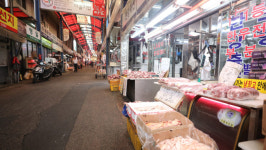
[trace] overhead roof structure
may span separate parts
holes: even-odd
[[[93,54],[95,49],[96,51],[97,49],[98,43],[97,45],[96,40],[95,33],[98,32],[102,33],[102,25],[104,21],[104,19],[90,16],[84,16],[86,21],[85,23],[78,23],[77,19],[77,15],[69,13],[62,12],[56,13],[59,15],[63,18],[65,26],[72,32],[74,37],[78,42],[81,47],[85,50],[92,51]]]

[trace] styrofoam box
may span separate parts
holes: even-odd
[[[161,102],[140,102],[138,103],[127,103],[127,112],[129,116],[132,120],[132,121],[136,126],[136,120],[138,115],[147,114],[156,114],[166,112],[173,111],[175,110]],[[140,109],[148,109],[148,111],[143,111]],[[161,109],[156,109],[156,107],[159,108]]]

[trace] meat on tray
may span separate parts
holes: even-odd
[[[152,130],[156,129],[163,128],[171,126],[180,126],[182,125],[181,121],[180,121],[177,119],[173,120],[172,120],[160,122],[154,123],[155,122],[146,123],[146,127],[147,126]]]
[[[112,75],[108,75],[107,79],[108,77],[108,80],[116,79],[120,79],[120,76],[118,74],[114,74]]]
[[[226,96],[230,99],[239,100],[252,100],[256,99],[259,95],[259,93],[256,89],[250,88],[236,88],[238,89],[233,89],[229,90],[227,95],[229,96]]]
[[[153,77],[151,76],[156,74],[153,72],[139,71],[132,71],[129,73],[128,74],[127,78],[133,79],[144,78],[151,78]]]
[[[211,95],[215,97],[222,98],[227,98],[227,92],[231,89],[240,88],[236,86],[217,86],[219,87],[215,87],[215,88],[211,90]]]
[[[157,111],[166,110],[166,108],[162,106],[148,106],[144,107],[135,107],[134,109],[137,111]]]
[[[183,137],[179,136],[171,139],[167,139],[162,141],[158,143],[157,147],[161,148],[159,149],[162,150],[211,150],[213,149],[209,146],[199,142],[196,140],[189,137]]]

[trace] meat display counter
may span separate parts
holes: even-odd
[[[154,85],[154,82],[156,82],[160,79],[155,79],[149,78],[147,79],[128,79],[127,82],[126,96],[133,102],[136,101],[154,101],[154,98],[157,92],[159,91],[160,87],[159,85]]]
[[[213,98],[207,96],[197,95],[193,100],[190,105],[188,114],[188,118],[194,123],[195,127],[210,135],[217,143],[220,150],[238,149],[237,144],[242,141],[250,140],[260,138],[261,134],[261,115],[262,105],[258,104],[249,105],[244,103],[241,103],[237,101],[232,101],[230,102],[225,100]]]

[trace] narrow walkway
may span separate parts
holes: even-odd
[[[94,69],[86,67],[76,73],[72,72],[64,73],[63,76],[58,76],[47,81],[33,84],[28,81],[9,87],[0,89],[0,149],[10,149],[41,150],[119,150],[133,150],[126,127],[126,119],[122,115],[123,97],[117,92],[110,92],[107,80],[101,79],[95,79],[94,73]]]

